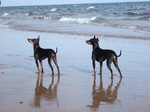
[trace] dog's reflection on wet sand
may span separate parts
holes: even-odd
[[[102,104],[100,103],[111,103],[111,104],[115,102],[117,99],[118,90],[122,80],[122,79],[121,77],[119,81],[116,85],[116,87],[115,85],[113,89],[113,79],[109,79],[111,80],[111,82],[108,86],[107,88],[103,88],[103,84],[102,77],[100,77],[100,84],[98,88],[96,85],[96,76],[94,76],[93,84],[92,95],[92,104],[87,106],[93,109],[95,109],[100,108],[98,107]]]
[[[51,76],[52,78],[51,82],[49,86],[50,87],[45,87],[43,84],[43,73],[38,73],[38,76],[35,89],[34,102],[33,107],[41,107],[41,103],[43,102],[40,102],[44,99],[45,101],[49,101],[57,103],[57,108],[59,105],[57,95],[57,90],[60,79],[60,75],[59,74],[57,78],[58,78],[56,83],[54,83],[54,75]]]

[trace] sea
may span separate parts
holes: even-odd
[[[19,6],[7,7],[1,6],[0,9],[0,28],[7,28],[15,30],[32,31],[36,32],[53,33],[67,34],[76,35],[82,35],[89,36],[89,37],[94,35],[100,37],[124,38],[135,39],[139,39],[150,40],[150,2],[129,2],[127,3],[104,3],[84,4],[80,4],[58,5],[52,5],[30,6]]]

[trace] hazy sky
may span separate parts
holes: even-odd
[[[2,4],[0,5],[5,6],[15,6],[30,5],[44,5],[59,4],[69,4],[84,3],[101,3],[116,2],[128,2],[139,1],[143,1],[141,0],[1,0]],[[146,1],[150,1],[150,0],[143,0]]]

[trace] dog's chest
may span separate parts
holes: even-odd
[[[38,59],[42,60],[46,58],[46,56],[45,52],[40,49],[36,49],[34,53],[34,57],[37,59]]]
[[[92,55],[92,60],[95,60],[99,62],[103,62],[105,60],[105,56],[99,52],[93,52]]]
[[[38,53],[34,53],[34,57],[37,59],[39,59],[39,54]]]

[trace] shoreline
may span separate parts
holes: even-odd
[[[98,34],[92,33],[88,34],[80,33],[67,32],[55,31],[47,31],[33,30],[29,29],[31,30],[23,29],[17,29],[1,27],[0,30],[3,29],[15,31],[26,32],[36,33],[47,34],[61,35],[74,36],[78,36],[82,37],[80,36],[87,37],[91,37],[95,35],[96,36],[99,38],[106,38],[110,39],[108,38],[112,39],[110,38],[115,39],[123,39],[127,40],[125,39],[129,40],[127,39],[132,40],[148,40],[149,42],[150,38],[146,37],[136,36],[138,37],[133,36],[129,35],[131,36],[116,35],[115,33],[115,35],[111,34],[113,35],[102,34]]]
[[[118,58],[119,66],[122,72],[124,78],[120,80],[118,71],[112,66],[114,73],[113,83],[110,78],[110,73],[106,66],[106,64],[104,61],[103,70],[103,76],[101,81],[99,75],[99,65],[100,64],[96,63],[96,68],[97,74],[95,79],[93,74],[91,58],[91,54],[92,50],[91,46],[87,45],[85,41],[93,37],[73,35],[44,33],[38,32],[19,31],[7,29],[0,29],[1,36],[0,41],[1,41],[0,48],[1,46],[0,55],[1,55],[0,62],[0,105],[1,111],[22,112],[28,111],[31,112],[51,111],[60,112],[81,112],[85,111],[87,112],[96,111],[107,112],[105,111],[120,112],[129,112],[133,111],[140,112],[146,112],[150,110],[150,104],[149,100],[150,96],[150,92],[149,88],[150,82],[149,83],[150,78],[149,73],[150,64],[149,55],[150,43],[146,40],[114,38],[110,38],[100,37],[99,40],[100,40],[99,45],[104,49],[112,49],[118,54],[121,49],[122,51],[122,56]],[[40,44],[42,48],[51,48],[55,50],[58,46],[58,52],[57,56],[61,74],[60,73],[60,77],[56,74],[57,70],[54,64],[53,64],[55,76],[51,76],[51,71],[46,60],[43,60],[44,74],[36,74],[37,70],[33,56],[33,46],[27,42],[27,38],[35,38],[39,36],[40,34]],[[103,99],[108,98],[113,100],[110,102]],[[110,96],[105,93],[109,92]],[[107,95],[105,97],[103,95]]]

